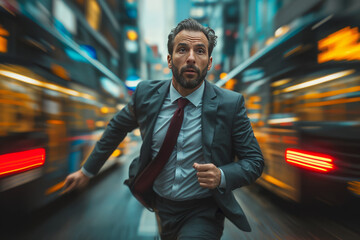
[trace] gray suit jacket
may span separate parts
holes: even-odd
[[[221,194],[217,189],[211,190],[213,196],[224,215],[238,227],[245,231],[252,231],[243,211],[233,195],[233,190],[253,183],[262,173],[264,162],[262,154],[254,134],[244,106],[244,99],[241,94],[223,89],[205,81],[205,89],[203,98],[202,121],[202,137],[204,158],[223,170],[226,180],[226,190]],[[139,157],[133,160],[129,169],[129,178],[126,182],[130,187],[135,177],[144,169],[151,160],[151,143],[154,126],[164,100],[169,90],[171,80],[161,80],[157,81],[141,81],[127,106],[115,115],[108,125],[103,135],[96,145],[94,150],[84,165],[85,170],[95,175],[109,156],[129,132],[139,126],[143,142]]]

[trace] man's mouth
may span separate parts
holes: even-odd
[[[185,69],[185,71],[183,72],[188,73],[196,73],[195,69]]]

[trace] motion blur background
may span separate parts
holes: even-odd
[[[236,195],[249,219],[254,232],[244,234],[227,221],[223,239],[359,239],[360,214],[358,209],[360,193],[360,41],[360,1],[354,0],[29,0],[0,0],[0,204],[1,236],[7,239],[158,239],[155,216],[142,208],[123,185],[129,163],[137,155],[141,141],[138,129],[128,135],[111,156],[98,176],[92,179],[88,189],[67,195],[61,195],[65,177],[81,167],[113,115],[124,107],[139,82],[151,79],[170,79],[172,75],[167,66],[167,34],[181,20],[190,17],[214,29],[218,37],[218,43],[213,52],[213,66],[206,79],[221,87],[242,93],[245,97],[248,114],[265,158],[266,166],[262,176],[253,186],[235,190]]]

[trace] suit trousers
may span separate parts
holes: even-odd
[[[156,212],[159,225],[159,229],[162,240],[181,240],[194,239],[219,240],[222,235],[224,227],[224,215],[217,205],[213,197],[209,197],[201,199],[197,199],[181,201],[175,201],[163,198],[157,195],[156,194],[155,205],[155,212]]]

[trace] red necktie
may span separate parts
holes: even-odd
[[[135,180],[132,188],[132,192],[137,199],[146,207],[150,207],[144,200],[145,194],[151,190],[154,182],[156,178],[159,174],[165,165],[169,158],[175,146],[177,141],[178,135],[180,131],[184,116],[184,107],[190,102],[185,98],[179,98],[177,101],[178,107],[174,113],[162,145],[155,159],[150,162],[141,173],[137,176]]]

